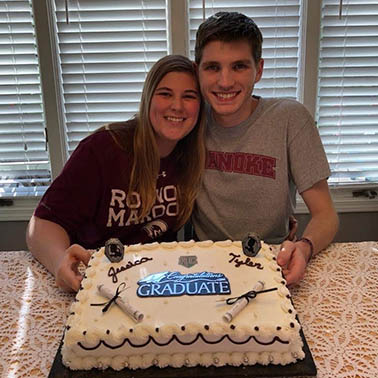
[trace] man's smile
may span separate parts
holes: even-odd
[[[240,92],[241,91],[236,91],[238,92],[213,92],[214,95],[220,100],[230,100],[235,98]]]

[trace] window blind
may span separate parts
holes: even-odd
[[[339,0],[323,0],[322,11],[317,115],[318,127],[325,147],[332,171],[331,184],[345,184],[378,182],[378,4],[376,0],[344,0],[341,20],[339,16]]]
[[[255,94],[266,97],[284,97],[299,98],[299,87],[298,79],[299,75],[300,55],[299,51],[301,11],[300,0],[252,0],[248,1],[238,0],[233,1],[225,0],[205,0],[206,18],[220,11],[236,11],[244,14],[252,18],[260,28],[264,38],[262,56],[264,60],[264,71],[262,79],[255,87]],[[193,60],[196,32],[203,19],[202,0],[190,0],[189,6],[190,40],[190,53]]]
[[[166,0],[69,0],[68,24],[64,0],[55,0],[55,13],[58,48],[58,55],[60,62],[65,121],[68,148],[70,152],[75,148],[80,140],[101,125],[111,122],[130,119],[138,110],[140,97],[145,77],[154,62],[168,53],[167,20]]]
[[[38,195],[44,192],[50,180],[50,169],[48,152],[46,151],[44,118],[41,91],[39,68],[32,10],[30,1],[26,0],[0,1],[0,197],[8,197]]]

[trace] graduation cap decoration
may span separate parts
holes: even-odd
[[[124,247],[120,240],[116,238],[112,238],[105,242],[105,254],[108,259],[112,262],[119,262],[123,259],[124,255]]]
[[[261,248],[261,241],[259,237],[256,233],[248,233],[248,234],[242,241],[242,245],[243,253],[248,256],[251,257],[255,257],[258,253]]]

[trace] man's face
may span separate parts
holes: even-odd
[[[260,80],[263,70],[263,60],[261,59],[257,65],[254,62],[249,44],[244,40],[231,42],[213,41],[207,44],[204,49],[201,61],[198,68],[201,90],[207,102],[211,105],[215,120],[221,125],[227,127],[234,126],[248,118],[253,109],[253,102],[251,95],[255,84]]]

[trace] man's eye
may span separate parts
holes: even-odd
[[[242,70],[246,68],[247,67],[246,65],[242,63],[237,63],[239,64],[235,64],[234,67],[235,70]]]
[[[216,71],[218,70],[218,66],[214,65],[209,65],[205,67],[205,70],[210,71]]]

